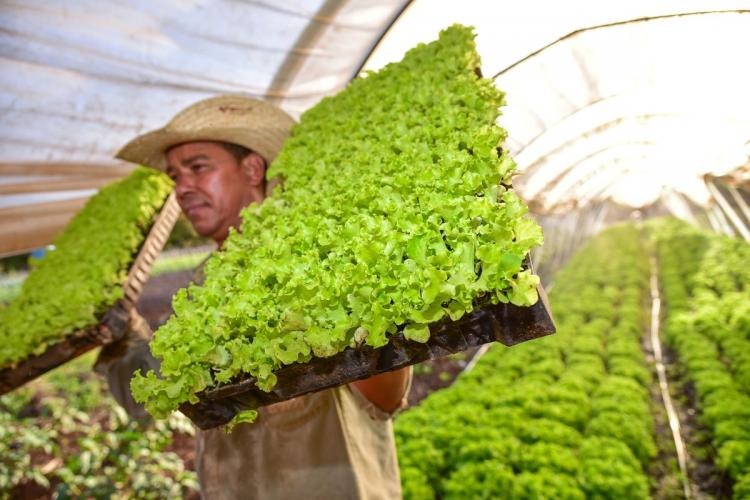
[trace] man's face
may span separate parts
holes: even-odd
[[[220,244],[226,239],[230,227],[239,227],[240,218],[239,211],[253,200],[249,188],[247,176],[234,156],[219,144],[212,142],[187,142],[171,148],[166,154],[167,166],[166,172],[174,182],[178,203],[198,234],[209,237]]]

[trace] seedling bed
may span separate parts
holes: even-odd
[[[122,338],[127,329],[129,316],[143,289],[155,260],[166,242],[180,212],[174,192],[168,197],[156,217],[130,268],[124,286],[124,297],[118,301],[107,311],[101,315],[99,324],[71,334],[63,340],[50,346],[41,354],[29,357],[14,366],[0,370],[0,395],[10,392],[39,376],[67,362],[72,360],[94,348],[112,343]]]
[[[455,322],[447,318],[430,325],[430,339],[425,343],[407,340],[401,330],[391,336],[388,344],[379,348],[363,345],[356,348],[347,348],[342,352],[327,358],[314,358],[306,363],[295,363],[276,370],[277,384],[270,392],[264,392],[255,386],[255,378],[250,377],[200,393],[198,404],[184,403],[179,409],[200,428],[205,430],[227,424],[240,411],[257,408],[337,386],[432,359],[463,351],[473,347],[492,342],[498,342],[510,346],[554,333],[555,329],[546,295],[543,288],[538,286],[540,301],[530,307],[520,307],[509,304],[484,304]]]

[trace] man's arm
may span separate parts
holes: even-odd
[[[94,370],[106,378],[112,395],[131,417],[143,423],[147,422],[150,418],[143,405],[134,401],[130,389],[130,381],[136,371],[140,371],[145,374],[150,368],[158,372],[159,362],[150,354],[148,343],[152,334],[147,322],[133,309],[129,322],[128,329],[123,338],[102,348],[94,366]]]
[[[382,410],[388,413],[392,413],[399,408],[408,388],[411,373],[409,367],[404,368],[376,375],[367,379],[356,381],[352,383],[366,399]]]

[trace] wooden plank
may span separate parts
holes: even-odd
[[[76,176],[69,176],[46,179],[28,180],[15,183],[4,184],[0,183],[0,195],[55,192],[64,191],[92,189],[98,189],[107,184],[121,178],[116,176],[94,176],[90,177]]]
[[[76,176],[118,178],[124,177],[130,173],[134,167],[132,164],[122,162],[109,164],[98,164],[55,162],[29,162],[7,163],[0,163],[0,175],[23,175],[46,176]]]
[[[155,259],[152,255],[157,255],[164,246],[181,211],[176,199],[176,195],[173,190],[167,198],[156,218],[137,256],[132,265],[124,286],[126,307],[134,308],[142,291],[143,286],[150,275]]]
[[[26,205],[17,205],[0,208],[0,223],[6,223],[10,220],[27,215],[30,216],[45,216],[58,211],[64,211],[83,206],[88,198],[86,197],[75,198],[30,204]]]
[[[74,199],[14,207],[0,208],[0,256],[17,254],[50,244],[54,238],[68,223],[72,218],[86,203],[87,198],[76,198]]]

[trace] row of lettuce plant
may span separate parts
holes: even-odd
[[[471,371],[461,376],[450,388],[431,394],[423,403],[398,417],[395,424],[404,495],[410,499],[517,498],[521,499],[648,498],[651,486],[646,472],[656,453],[648,388],[652,378],[640,345],[644,323],[643,310],[649,270],[648,261],[635,226],[622,226],[610,229],[593,240],[558,274],[550,299],[559,331],[556,335],[510,348],[495,345]]]
[[[84,207],[54,240],[54,250],[49,251],[42,259],[33,263],[33,268],[23,283],[19,294],[7,307],[0,309],[0,367],[11,365],[32,355],[41,353],[50,345],[77,331],[97,324],[101,315],[123,296],[123,285],[130,267],[154,219],[172,188],[172,183],[165,174],[139,166],[128,177],[104,187],[86,203]]]
[[[701,231],[677,220],[657,221],[650,226],[659,261],[660,279],[667,310],[666,340],[677,356],[683,379],[694,388],[700,421],[710,433],[711,453],[717,467],[732,478],[734,498],[750,498],[750,245],[740,240]]]

